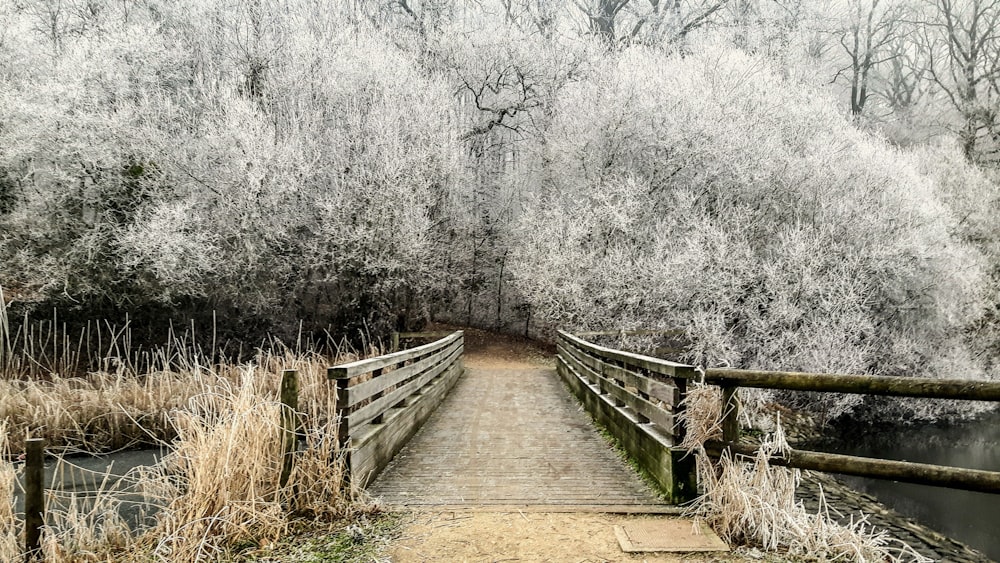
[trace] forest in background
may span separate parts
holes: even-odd
[[[16,0],[0,5],[0,279],[11,317],[124,320],[163,336],[167,322],[208,324],[214,317],[229,336],[294,338],[299,330],[374,337],[434,320],[544,335],[555,327],[577,329],[681,327],[692,344],[683,361],[750,368],[899,375],[990,377],[996,376],[1000,263],[996,184],[1000,93],[1000,0],[357,0],[338,2],[315,0]],[[833,417],[857,405],[840,396],[822,408]]]

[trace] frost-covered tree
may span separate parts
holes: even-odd
[[[874,95],[877,88],[874,83],[880,66],[904,55],[898,48],[898,40],[907,33],[904,29],[907,10],[906,4],[892,0],[850,0],[846,12],[845,25],[837,33],[839,43],[848,59],[847,65],[838,70],[836,78],[846,80],[850,86],[850,110],[853,115],[861,115],[870,97]]]
[[[16,205],[2,217],[0,284],[19,287],[34,298],[126,309],[150,305],[211,308],[288,323],[302,317],[319,323],[385,329],[399,317],[423,317],[424,293],[449,282],[443,256],[436,243],[440,225],[452,212],[453,193],[466,171],[451,111],[454,99],[445,84],[380,32],[347,26],[338,11],[310,2],[270,3],[251,1],[222,5],[191,1],[148,5],[95,31],[67,37],[55,56],[37,48],[49,39],[42,33],[27,34],[12,49],[32,59],[31,72],[0,87],[6,103],[0,111],[0,168],[15,180]],[[34,16],[26,11],[16,21],[30,28]]]
[[[964,153],[970,162],[996,159],[991,153],[995,152],[1000,119],[997,112],[1000,107],[1000,0],[974,0],[965,2],[952,0],[929,0],[925,8],[926,18],[923,24],[928,76],[946,97],[951,106],[958,114],[961,123],[957,129]]]
[[[826,371],[902,373],[953,357],[970,366],[963,329],[996,325],[976,302],[984,283],[975,246],[993,260],[989,222],[976,213],[975,229],[963,217],[990,183],[972,169],[946,173],[857,129],[826,92],[835,60],[828,9],[797,0],[651,3],[540,3],[533,0],[317,2],[313,0],[150,0],[143,2],[21,0],[0,11],[0,159],[0,285],[39,308],[77,306],[112,315],[146,309],[172,316],[216,310],[251,327],[278,328],[303,320],[339,333],[417,324],[433,314],[466,323],[509,329],[535,321],[534,327],[685,326],[692,340],[691,361]],[[615,11],[615,33],[638,28],[635,40],[608,42],[588,31],[593,10]],[[676,55],[662,48],[668,31],[691,24]],[[980,178],[963,191],[947,178]],[[916,79],[900,72],[902,90]]]
[[[672,44],[685,40],[692,32],[715,23],[719,16],[725,13],[724,9],[731,0],[572,0],[585,19],[588,31],[608,45],[617,45],[637,42],[657,44]]]
[[[918,170],[917,160],[854,128],[821,93],[792,87],[761,62],[728,47],[704,45],[692,56],[664,58],[635,48],[611,59],[588,79],[572,86],[561,98],[548,139],[551,170],[512,232],[512,270],[518,286],[550,325],[586,328],[684,326],[693,344],[686,360],[714,365],[827,372],[934,375],[979,372],[964,350],[963,330],[980,314],[980,256],[950,234],[957,220],[936,194],[934,182]],[[852,406],[847,401],[826,406],[835,414]]]

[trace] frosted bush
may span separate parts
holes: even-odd
[[[31,62],[28,73],[0,83],[0,174],[17,179],[15,208],[0,217],[0,256],[8,267],[0,271],[0,283],[56,305],[133,308],[197,303],[294,324],[300,318],[385,330],[401,307],[419,308],[425,293],[449,284],[449,271],[434,247],[442,217],[451,212],[451,193],[463,186],[463,154],[448,110],[453,98],[445,80],[422,66],[418,57],[393,45],[393,36],[346,23],[340,10],[302,0],[278,5],[216,4],[187,0],[163,4],[107,6],[92,20],[81,20],[85,10],[64,12],[65,29],[50,38],[32,10],[15,10],[13,26],[24,35],[5,35],[0,63],[22,56]]]
[[[512,236],[516,282],[551,324],[578,327],[684,326],[693,344],[687,360],[708,365],[821,372],[938,376],[975,375],[981,371],[971,357],[958,353],[966,344],[961,331],[981,312],[981,255],[953,235],[957,220],[939,196],[938,187],[907,155],[858,130],[832,109],[835,104],[815,91],[790,86],[763,61],[726,47],[708,45],[688,56],[668,58],[637,48],[612,58],[587,79],[567,89],[555,115],[548,139],[550,171],[538,177],[537,196],[526,208]],[[856,407],[857,398],[839,397],[817,407],[835,416]],[[957,359],[946,373],[935,372],[929,359],[942,355]]]

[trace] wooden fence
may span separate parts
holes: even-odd
[[[337,383],[337,415],[340,421],[338,438],[342,449],[348,452],[348,470],[352,480],[362,486],[378,475],[433,411],[463,373],[462,356],[464,345],[463,331],[456,331],[437,341],[411,349],[329,368],[327,375]]]
[[[695,379],[695,367],[599,346],[560,330],[558,342],[558,371],[594,418],[614,435],[637,463],[656,479],[671,501],[680,502],[691,498],[696,488],[690,457],[676,447],[683,438],[683,428],[674,421],[684,407],[683,402],[689,380]],[[749,456],[757,454],[755,446],[740,440],[738,387],[747,387],[802,391],[852,393],[886,396],[985,401],[1000,401],[1000,382],[954,379],[937,379],[722,369],[707,369],[702,381],[721,387],[723,405],[722,440],[709,442],[706,448],[708,455],[719,457],[724,451]],[[772,463],[797,468],[1000,494],[1000,472],[977,470],[793,449],[785,455],[772,457]],[[579,333],[591,337],[625,335],[660,335],[663,331]]]
[[[723,413],[723,440],[709,443],[707,448],[709,455],[720,455],[725,450],[746,455],[755,455],[755,446],[740,441],[738,387],[747,387],[785,390],[863,394],[885,396],[986,401],[1000,401],[1000,382],[954,379],[936,379],[836,374],[813,374],[807,373],[726,369],[707,369],[704,382],[722,387]],[[772,463],[796,468],[892,480],[983,492],[1000,493],[1000,472],[977,470],[793,449],[788,455],[771,457]]]
[[[683,408],[682,400],[689,380],[696,375],[693,367],[664,360],[597,346],[561,330],[558,334],[558,373],[593,417],[614,436],[635,462],[657,482],[670,503],[681,503],[692,499],[697,493],[694,459],[675,446],[683,439],[683,425],[676,424],[676,418]]]
[[[418,340],[422,341],[443,339],[453,333],[449,331],[433,331],[429,332],[391,332],[391,352],[395,352],[400,350],[401,341],[409,341]]]

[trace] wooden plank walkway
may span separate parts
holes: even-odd
[[[667,512],[672,510],[609,446],[551,368],[517,369],[470,368],[420,431],[368,489],[389,506],[430,506],[550,509],[555,511],[584,510],[619,512]]]

